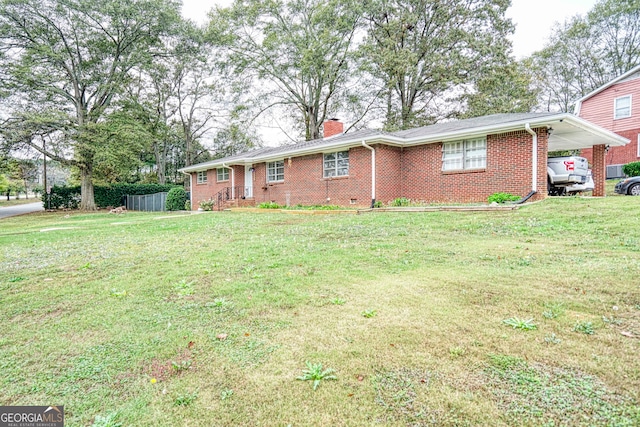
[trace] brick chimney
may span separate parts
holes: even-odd
[[[332,118],[324,122],[323,127],[323,137],[328,138],[335,135],[339,135],[343,133],[343,123],[336,118]]]

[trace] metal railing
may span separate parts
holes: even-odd
[[[233,200],[250,198],[253,197],[253,188],[251,187],[235,186],[237,187],[225,187],[214,196],[214,200],[216,205],[216,210],[221,211],[225,202]]]

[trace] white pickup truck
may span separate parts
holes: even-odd
[[[566,187],[576,184],[585,184],[588,180],[589,171],[587,158],[575,156],[565,156],[563,157],[551,157],[547,159],[548,191],[548,195],[564,195],[566,191]]]

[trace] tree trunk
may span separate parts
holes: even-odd
[[[92,211],[97,209],[95,202],[94,193],[94,186],[92,180],[92,172],[91,167],[84,166],[80,168],[81,178],[81,198],[80,209],[83,210]]]
[[[190,166],[192,163],[192,155],[193,147],[191,135],[189,130],[186,127],[182,129],[184,129],[185,137],[185,167]]]
[[[320,133],[320,129],[321,123],[318,123],[317,113],[315,111],[313,107],[307,107],[307,113],[305,122],[306,126],[305,139],[308,140],[313,140],[322,138],[322,135]]]
[[[157,173],[158,184],[164,185],[166,182],[166,154],[165,143],[161,145],[161,143],[155,143],[153,147],[154,149],[154,153],[156,161]]]

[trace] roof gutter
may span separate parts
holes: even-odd
[[[374,148],[370,146],[363,140],[361,143],[363,147],[369,149],[371,152],[371,208],[374,208],[375,203],[376,199],[376,165],[375,156],[376,152]]]
[[[363,141],[367,144],[378,143],[403,147],[439,142],[446,142],[469,138],[482,135],[515,131],[521,131],[523,126],[548,127],[553,123],[566,121],[564,122],[607,140],[607,144],[613,146],[624,146],[629,140],[605,129],[594,126],[583,119],[568,113],[559,113],[531,119],[514,121],[507,124],[501,123],[472,128],[414,137],[406,138],[381,133],[351,140],[332,141],[325,145],[308,147],[300,149],[293,145],[290,150],[279,152],[275,154],[258,155],[254,157],[239,157],[228,161],[238,165],[273,161],[287,157],[307,155],[344,149],[361,145]],[[228,167],[225,162],[215,161],[182,168],[180,172],[193,172],[220,167]]]
[[[537,133],[531,129],[530,124],[526,122],[525,129],[528,133],[532,135],[532,192],[537,192],[537,184],[538,162],[538,142]]]

